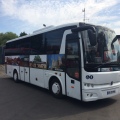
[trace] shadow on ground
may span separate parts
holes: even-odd
[[[0,91],[2,91],[1,95],[0,104],[0,115],[2,120],[7,120],[7,119],[11,120],[12,118],[16,120],[33,120],[47,119],[59,117],[59,118],[71,115],[80,114],[84,112],[92,111],[100,109],[111,105],[115,103],[116,101],[116,100],[111,98],[92,102],[82,102],[78,100],[67,97],[65,97],[62,99],[57,99],[52,96],[48,90],[44,89],[41,88],[24,82],[16,83],[10,78],[0,78]]]

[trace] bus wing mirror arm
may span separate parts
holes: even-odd
[[[95,27],[91,26],[82,26],[84,27],[79,27],[71,29],[72,32],[75,33],[73,32],[78,32],[88,30],[88,35],[90,42],[91,46],[95,46],[97,42],[96,34],[96,30]]]
[[[93,33],[96,33],[95,27],[91,26],[82,26],[84,27],[79,27],[71,29],[71,30],[73,33],[76,32],[84,31],[89,29],[93,31]]]

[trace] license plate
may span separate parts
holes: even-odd
[[[107,95],[114,94],[117,92],[114,90],[109,90],[111,91],[107,91]]]

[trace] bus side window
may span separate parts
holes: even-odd
[[[63,34],[63,30],[61,29],[57,29],[59,30],[56,30],[48,32],[45,33],[45,43],[46,53],[49,54],[59,54],[61,43]]]

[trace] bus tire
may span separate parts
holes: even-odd
[[[18,83],[19,82],[18,78],[18,74],[16,70],[13,74],[13,78],[14,82]]]
[[[62,91],[61,82],[60,84],[59,80],[55,79],[51,81],[50,84],[50,91],[55,98],[62,98]]]

